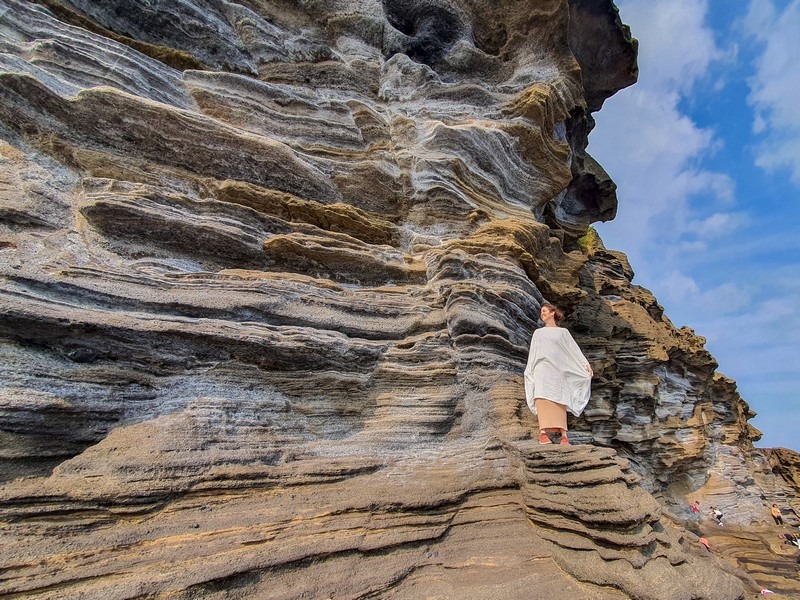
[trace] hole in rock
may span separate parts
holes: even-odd
[[[389,23],[396,29],[407,36],[399,48],[393,48],[391,52],[402,52],[414,61],[431,66],[440,61],[447,51],[464,32],[465,27],[459,16],[449,8],[429,1],[409,0],[382,0]]]

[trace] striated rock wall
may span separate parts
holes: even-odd
[[[0,593],[48,597],[486,597],[489,589],[507,597],[556,597],[561,589],[585,598],[739,598],[749,586],[713,557],[698,554],[692,535],[674,524],[691,494],[736,511],[742,523],[768,518],[764,502],[791,499],[798,484],[774,465],[790,464],[752,448],[751,411],[691,330],[675,330],[650,292],[634,285],[626,257],[585,236],[589,224],[615,215],[614,184],[585,150],[594,112],[617,90],[636,81],[635,44],[609,0],[318,0],[301,2],[0,0],[0,451],[0,540],[4,547]],[[540,449],[529,442],[536,423],[524,403],[521,372],[542,301],[551,300],[572,312],[568,324],[597,372],[590,408],[571,425],[581,447]]]

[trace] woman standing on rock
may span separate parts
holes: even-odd
[[[567,410],[576,416],[580,415],[588,402],[593,372],[588,362],[569,332],[558,325],[563,319],[563,313],[547,302],[541,309],[540,316],[545,326],[534,331],[527,364],[524,375],[526,399],[530,410],[538,416],[540,433],[539,444],[552,444],[549,433],[560,433],[560,444],[569,444],[567,433]]]

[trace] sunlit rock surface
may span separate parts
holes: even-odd
[[[613,218],[617,210],[614,183],[585,151],[593,110],[636,78],[635,45],[610,1],[355,0],[299,2],[0,0],[0,357],[3,373],[0,394],[0,593],[56,598],[289,598],[368,597],[539,598],[740,598],[759,581],[698,549],[695,533],[684,528],[689,498],[721,506],[734,524],[769,526],[767,504],[778,500],[787,510],[797,492],[796,454],[753,450],[749,408],[692,331],[673,327],[651,293],[633,284],[627,259],[586,234],[589,223]],[[524,402],[521,374],[539,307],[547,299],[572,313],[567,323],[595,368],[594,396],[584,416],[572,423],[574,448],[541,448],[530,440],[536,424]]]

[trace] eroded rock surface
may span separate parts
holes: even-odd
[[[0,493],[1,593],[59,598],[214,597],[488,597],[560,597],[564,590],[576,598],[740,598],[754,583],[698,550],[680,524],[690,494],[736,512],[743,524],[768,518],[764,503],[796,496],[797,481],[776,466],[790,463],[752,448],[751,411],[691,330],[674,328],[651,293],[635,285],[626,258],[583,236],[591,222],[614,218],[614,184],[585,150],[593,109],[636,78],[635,45],[610,1],[326,0],[307,2],[0,0],[0,362]],[[540,448],[529,441],[535,422],[524,403],[521,374],[540,304],[549,299],[572,312],[568,323],[597,372],[590,409],[573,424],[575,448]]]

